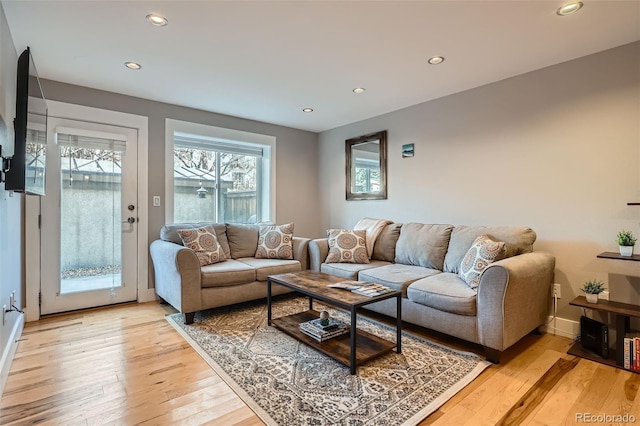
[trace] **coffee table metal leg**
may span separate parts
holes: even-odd
[[[357,367],[356,364],[356,335],[357,337],[356,328],[356,308],[351,306],[351,316],[350,339],[350,373],[355,376]]]
[[[309,310],[313,310],[313,298],[311,297],[309,297]]]
[[[396,351],[398,354],[402,353],[401,343],[401,339],[402,333],[401,334],[402,324],[402,303],[401,298],[399,295],[397,298],[397,309],[396,316],[397,320],[396,329],[397,334],[396,337]]]
[[[272,318],[271,299],[271,286],[272,284],[271,279],[268,279],[267,284],[267,304],[268,310],[267,314],[268,324],[270,327]]]

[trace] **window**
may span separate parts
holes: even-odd
[[[359,193],[380,192],[380,164],[378,160],[373,160],[361,158],[356,158],[355,171],[355,192]]]
[[[171,178],[167,180],[167,205],[171,204],[172,209],[167,209],[167,221],[177,223],[199,221],[253,223],[271,220],[273,208],[271,165],[273,160],[271,153],[276,138],[208,126],[167,120],[167,156],[172,160],[166,164],[173,172]],[[268,143],[255,143],[256,138]]]

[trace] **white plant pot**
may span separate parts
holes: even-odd
[[[620,255],[623,256],[629,257],[633,255],[634,247],[635,246],[619,246]]]
[[[594,304],[598,302],[598,294],[591,294],[587,293],[586,295],[586,299],[588,303],[594,303]]]

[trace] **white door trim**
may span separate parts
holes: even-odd
[[[149,265],[148,260],[149,235],[148,230],[148,117],[55,101],[47,101],[48,115],[55,117],[137,129],[138,135],[137,147],[138,151],[138,215],[140,222],[138,233],[138,245],[137,249],[138,261],[137,282],[139,303],[155,300],[155,291],[148,286]],[[37,321],[40,317],[39,301],[40,283],[40,256],[32,255],[40,252],[40,233],[38,228],[37,215],[27,215],[25,219],[25,232],[26,272],[25,276],[26,286],[25,307],[26,321]],[[35,208],[39,211],[39,198],[28,196],[26,210]]]

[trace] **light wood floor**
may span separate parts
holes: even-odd
[[[0,403],[0,425],[29,424],[84,425],[112,424],[179,425],[187,424],[258,425],[263,424],[165,320],[163,316],[174,311],[170,307],[152,302],[144,304],[130,304],[57,316],[26,324]],[[425,425],[469,425],[520,424],[543,425],[578,424],[576,413],[635,416],[636,422],[640,422],[640,405],[636,397],[640,386],[640,375],[566,355],[570,340],[545,333],[541,336],[529,335],[504,354],[502,363],[487,369],[473,382],[420,424]],[[482,353],[479,347],[438,334],[413,327],[413,332],[461,349]],[[610,420],[607,424],[623,424]]]

